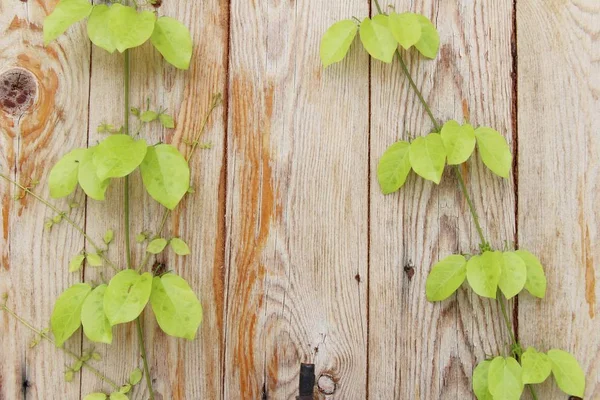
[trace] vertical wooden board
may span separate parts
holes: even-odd
[[[600,398],[600,343],[599,294],[596,284],[600,277],[597,262],[600,258],[600,213],[598,207],[598,194],[600,186],[600,168],[598,163],[600,120],[600,4],[594,0],[562,1],[523,0],[517,2],[519,141],[519,245],[539,255],[547,273],[548,285],[546,299],[539,300],[523,295],[519,303],[519,327],[522,344],[546,351],[551,348],[559,348],[572,352],[581,364],[587,379],[586,399]],[[539,392],[539,398],[559,398],[564,396],[550,379]]]
[[[227,293],[226,344],[224,383],[224,399],[293,399],[298,393],[300,362],[316,362],[317,374],[330,373],[339,384],[334,397],[342,399],[366,398],[366,287],[367,245],[368,67],[366,53],[353,49],[344,63],[323,72],[318,51],[321,36],[332,22],[354,15],[367,14],[367,6],[363,1],[329,2],[318,1],[286,2],[234,0],[231,4],[231,43],[228,144],[227,264],[229,268]]]
[[[167,238],[175,236],[185,239],[192,249],[192,255],[184,258],[173,257],[168,250],[155,259],[188,281],[204,306],[204,320],[196,340],[189,341],[167,337],[159,328],[151,311],[144,313],[146,344],[155,391],[165,399],[220,398],[223,350],[224,268],[223,262],[225,185],[223,165],[224,147],[224,106],[215,111],[201,140],[212,143],[212,150],[198,150],[191,163],[193,195],[187,197],[169,218],[163,236]],[[169,16],[178,19],[190,29],[194,43],[194,54],[189,71],[180,71],[167,64],[156,50],[148,43],[131,52],[131,105],[145,109],[149,102],[150,109],[164,108],[176,119],[175,130],[165,130],[157,123],[143,125],[139,135],[150,144],[164,142],[176,145],[186,155],[189,148],[182,142],[200,133],[204,115],[212,100],[212,94],[225,91],[228,43],[228,2],[215,0],[201,3],[165,3],[157,9],[159,16]],[[120,125],[123,121],[123,58],[94,47],[93,53],[90,146],[104,137],[95,133],[95,127],[103,121]],[[117,379],[124,379],[135,366],[141,367],[135,323],[115,329],[116,335],[112,346],[102,346],[106,358],[103,369]],[[145,192],[139,174],[134,173],[130,185],[132,238],[142,231],[156,232],[164,209]],[[122,229],[122,180],[113,183],[105,202],[88,201],[88,230],[99,238],[109,228]],[[132,243],[133,263],[137,266],[144,256],[145,244]],[[110,253],[125,268],[124,246],[118,245]],[[147,398],[145,382],[141,382],[131,399]],[[136,132],[139,126],[137,118],[131,117],[130,132]],[[93,279],[98,276],[88,269],[85,276]],[[122,243],[122,235],[115,240]]]
[[[453,170],[447,167],[439,187],[412,174],[397,194],[381,195],[376,172],[379,159],[387,147],[398,140],[407,140],[430,133],[432,124],[395,59],[391,66],[372,60],[371,95],[371,161],[369,337],[369,398],[437,398],[456,399],[471,398],[471,375],[475,365],[488,355],[505,353],[508,337],[495,302],[477,297],[466,284],[448,300],[434,305],[426,301],[425,282],[432,265],[449,254],[478,252],[479,239]],[[397,12],[419,12],[429,17],[440,32],[441,45],[438,57],[433,62],[415,54],[415,50],[402,52],[412,74],[439,122],[455,119],[462,123],[464,117],[470,118],[471,124],[495,127],[512,142],[511,108],[511,43],[512,8],[510,3],[490,1],[474,2],[395,1]],[[502,180],[487,171],[476,154],[462,169],[470,194],[480,215],[485,234],[495,248],[503,248],[505,240],[514,241],[514,192],[512,180]]]
[[[0,1],[0,82],[3,93],[0,109],[0,172],[28,186],[37,179],[41,182],[33,190],[45,198],[49,197],[47,182],[49,170],[70,148],[84,145],[86,140],[89,57],[89,46],[83,42],[84,31],[80,25],[69,29],[69,35],[60,38],[48,46],[43,45],[42,28],[43,18],[54,8],[55,2],[31,3]],[[2,204],[2,234],[0,242],[0,293],[9,294],[7,305],[23,318],[39,329],[48,327],[54,301],[63,290],[80,279],[79,275],[67,273],[69,257],[82,249],[83,241],[79,234],[64,222],[55,226],[51,231],[43,229],[45,222],[56,214],[30,196],[14,201],[13,196],[23,193],[1,179],[0,196]],[[0,399],[61,397],[71,399],[79,398],[79,377],[70,384],[66,383],[63,376],[65,365],[74,362],[46,341],[33,348],[29,347],[35,336],[30,330],[5,312],[0,313],[0,346],[3,360],[0,367]],[[69,214],[80,225],[83,221],[84,209],[76,209]],[[65,346],[75,352],[79,352],[80,342],[77,337]],[[68,200],[51,201],[62,210],[68,211]],[[76,195],[75,200],[80,202],[82,196]],[[71,55],[76,49],[79,57]],[[80,99],[72,93],[80,94]]]

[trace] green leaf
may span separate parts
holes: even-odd
[[[441,301],[452,295],[462,284],[466,277],[466,268],[467,262],[464,256],[460,255],[450,255],[434,265],[426,281],[426,293],[428,301]]]
[[[435,27],[428,18],[422,15],[417,14],[418,19],[421,24],[421,36],[419,40],[415,45],[418,51],[424,56],[431,59],[435,58],[439,49],[440,41],[439,35]]]
[[[501,177],[508,178],[512,163],[512,156],[505,138],[498,132],[492,128],[480,127],[475,130],[475,134],[480,155],[485,165],[493,172]]]
[[[43,27],[44,43],[46,45],[66,31],[71,25],[87,17],[92,10],[93,7],[88,0],[61,0],[51,14],[44,19]]]
[[[460,125],[457,121],[451,120],[444,124],[441,130],[441,136],[445,149],[447,157],[447,161],[449,165],[457,165],[467,161],[473,152],[475,147],[476,141],[473,127],[469,124]]]
[[[410,171],[411,167],[409,156],[409,152],[410,144],[405,141],[400,141],[391,145],[384,153],[378,163],[377,176],[383,194],[388,194],[397,191],[403,186]]]
[[[122,385],[119,389],[119,392],[125,394],[130,392],[132,387],[131,388],[131,384],[124,384],[126,385]]]
[[[152,147],[148,147],[147,153],[140,167],[143,183],[151,197],[170,210],[174,209],[189,189],[190,175],[189,165],[184,157],[173,145],[161,144]]]
[[[129,377],[129,383],[132,385],[136,385],[141,381],[143,374],[141,370],[142,369],[136,368],[131,373]]]
[[[106,394],[102,393],[92,393],[87,395],[86,395],[83,400],[104,400],[107,398]]]
[[[160,17],[156,22],[154,29],[151,36],[151,41],[154,46],[163,56],[167,62],[180,69],[187,70],[189,66],[192,55],[192,49],[193,45],[191,36],[188,28],[176,19],[168,17]]]
[[[57,162],[50,172],[49,177],[49,186],[51,198],[61,198],[69,195],[76,189],[78,178],[78,170],[80,162],[86,151],[86,149],[75,149],[67,154]]]
[[[172,238],[169,243],[171,247],[175,253],[181,256],[189,255],[191,252],[186,242],[179,238]]]
[[[550,360],[546,354],[537,352],[535,348],[530,347],[521,355],[521,361],[523,372],[522,378],[524,384],[538,384],[543,382],[547,379],[551,372],[551,364]]]
[[[147,11],[138,13],[134,8],[116,3],[110,6],[109,22],[108,26],[114,45],[119,52],[122,52],[129,48],[140,46],[150,38],[154,29],[156,18],[153,12]]]
[[[320,45],[320,56],[323,66],[326,67],[339,61],[343,60],[355,38],[358,31],[358,25],[352,20],[342,20],[332,25],[322,37]]]
[[[360,38],[364,47],[373,58],[383,61],[387,63],[391,63],[398,44],[388,27],[388,17],[380,14],[372,18],[374,19],[365,18],[360,26]]]
[[[488,388],[488,379],[489,369],[491,362],[487,360],[479,363],[473,372],[473,381],[472,383],[473,387],[473,391],[476,396],[478,400],[493,400],[493,397],[490,392]]]
[[[152,294],[150,298],[152,309],[157,319],[159,325],[164,332],[171,336],[193,340],[195,336],[202,319],[203,314],[201,305],[195,294],[184,279],[174,274],[167,274],[160,277],[154,277]]]
[[[420,20],[417,14],[411,13],[406,13],[398,14],[392,11],[389,16],[389,28],[395,39],[404,49],[408,49],[420,41],[422,28]]]
[[[109,244],[113,241],[114,237],[114,232],[112,229],[108,229],[110,230],[107,230],[103,238],[104,243],[108,245]]]
[[[100,4],[94,6],[87,23],[87,30],[89,38],[93,44],[104,49],[110,53],[114,52],[116,48],[109,28],[110,14],[110,10],[108,6],[104,4]]]
[[[111,326],[131,321],[138,317],[147,303],[149,299],[152,286],[152,275],[147,272],[141,275],[133,269],[127,269],[116,274],[110,281],[104,296],[104,311],[108,319]]]
[[[87,262],[88,262],[90,266],[95,267],[101,267],[103,264],[103,259],[99,254],[95,253],[90,253],[86,255]]]
[[[502,259],[501,274],[498,283],[499,288],[504,294],[507,299],[509,299],[513,297],[521,291],[525,285],[527,277],[527,269],[525,263],[518,255],[513,252],[504,252],[502,255]]]
[[[56,301],[51,317],[51,326],[57,347],[61,347],[68,338],[78,329],[81,324],[81,312],[84,301],[92,289],[90,285],[84,283],[80,283],[72,286],[63,292]]]
[[[496,298],[497,288],[501,273],[502,257],[502,253],[497,251],[486,251],[480,256],[473,256],[467,263],[467,279],[474,292],[480,296],[491,298]]]
[[[560,389],[567,394],[572,396],[583,397],[585,390],[585,375],[578,362],[573,355],[565,351],[556,349],[552,349],[547,353],[552,365],[551,367],[553,375]]]
[[[496,357],[490,363],[488,375],[488,386],[494,400],[519,400],[523,391],[524,387],[522,380],[522,369],[518,362],[513,357]]]
[[[105,193],[110,183],[110,179],[101,180],[98,176],[96,166],[93,161],[93,157],[96,147],[87,149],[81,161],[79,166],[78,179],[79,183],[86,195],[95,200],[105,200]]]
[[[127,176],[137,168],[142,162],[146,156],[147,146],[145,140],[134,140],[131,136],[124,134],[117,134],[109,136],[98,145],[93,153],[93,159],[98,177],[102,182],[108,178],[114,178]],[[111,7],[117,6],[117,3]]]
[[[82,266],[85,256],[81,254],[75,256],[70,260],[69,267],[69,272],[75,272],[80,270]]]
[[[417,174],[426,179],[439,184],[444,168],[446,159],[446,155],[443,142],[439,133],[432,133],[424,137],[420,137],[416,139],[411,143],[409,152],[410,162],[413,169]]]
[[[166,239],[162,238],[158,238],[153,240],[149,243],[146,251],[153,254],[158,254],[162,252],[168,243]]]
[[[106,343],[108,344],[112,343],[112,328],[104,312],[103,304],[107,286],[106,284],[102,284],[94,289],[87,297],[83,304],[81,318],[84,332],[87,338],[94,342]]]
[[[173,117],[169,115],[165,114],[160,114],[159,117],[160,122],[165,128],[172,129],[175,127],[175,123]]]
[[[140,119],[141,121],[146,122],[151,122],[157,119],[158,118],[158,114],[156,112],[152,111],[148,110],[150,111],[145,111],[141,114]]]
[[[118,392],[114,392],[110,394],[109,400],[127,400],[129,399],[125,394]]]
[[[525,289],[538,298],[543,298],[545,297],[547,282],[543,268],[538,258],[527,250],[517,250],[515,253],[524,261],[527,269],[527,279],[525,285]]]

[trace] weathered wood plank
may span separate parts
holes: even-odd
[[[285,2],[234,0],[231,4],[231,41],[228,146],[227,262],[228,268],[225,374],[225,399],[293,399],[297,393],[300,362],[316,361],[317,373],[328,372],[339,381],[335,396],[340,399],[365,398],[367,322],[366,317],[368,102],[368,67],[366,53],[353,50],[344,65],[323,72],[318,56],[320,37],[329,25],[342,17],[368,13],[367,5],[364,1],[326,2],[319,1]]]
[[[471,399],[471,376],[474,365],[488,355],[503,352],[508,339],[496,305],[475,295],[466,286],[450,299],[440,304],[427,303],[425,296],[425,281],[432,264],[449,254],[477,252],[479,240],[466,203],[460,192],[453,171],[448,168],[439,187],[412,174],[399,193],[383,197],[376,179],[377,164],[385,149],[397,140],[413,138],[430,132],[432,125],[397,62],[390,66],[372,61],[371,178],[369,333],[369,398],[422,399]],[[394,1],[396,10],[419,12],[429,16],[440,32],[441,46],[438,58],[433,61],[404,53],[412,74],[439,121],[468,118],[475,125],[493,126],[511,140],[511,25],[512,7],[510,2],[440,2],[427,0],[419,2]],[[486,170],[476,154],[463,170],[487,237],[497,248],[514,239],[514,196],[512,180],[501,180]]]
[[[224,168],[224,123],[225,107],[220,107],[215,112],[202,139],[213,144],[212,150],[201,150],[192,161],[192,180],[196,189],[169,218],[163,237],[177,236],[186,239],[194,254],[184,258],[171,256],[168,250],[156,259],[186,279],[198,295],[204,307],[204,320],[196,341],[186,341],[167,337],[159,328],[151,311],[145,314],[146,345],[156,392],[166,399],[221,398],[224,304]],[[215,0],[204,2],[164,2],[157,14],[177,18],[190,28],[194,43],[194,54],[190,71],[179,71],[168,65],[149,43],[131,52],[131,105],[145,108],[148,100],[151,108],[165,107],[176,118],[176,130],[163,130],[158,123],[144,126],[139,135],[150,143],[161,141],[178,145],[184,153],[188,150],[182,140],[195,136],[200,130],[204,115],[211,101],[212,93],[225,91],[228,43],[228,5],[226,1]],[[103,121],[119,125],[123,123],[123,58],[94,47],[93,58],[90,127],[90,146],[104,137],[95,132],[95,127]],[[134,366],[141,366],[134,323],[118,328],[112,346],[102,346],[107,358],[102,370],[114,377],[125,378]],[[90,234],[101,236],[107,228],[122,228],[122,181],[117,181],[109,191],[106,202],[88,201],[88,225]],[[143,231],[156,232],[163,209],[145,193],[138,174],[132,177],[130,187],[132,236]],[[144,247],[133,243],[133,264],[139,263],[143,256]],[[111,249],[111,253],[125,268],[124,247]],[[143,381],[132,399],[148,398]],[[134,133],[139,123],[132,117],[129,129]],[[87,269],[86,278],[94,279],[97,275]],[[122,236],[115,238],[117,242],[124,240]]]
[[[47,178],[49,169],[69,148],[84,145],[86,141],[88,85],[89,73],[89,47],[84,40],[85,32],[80,25],[69,30],[69,34],[46,48],[43,44],[41,26],[43,18],[54,4],[0,1],[0,84],[5,95],[0,101],[0,172],[28,186],[34,180],[41,181],[35,191],[48,198]],[[0,197],[2,204],[2,234],[0,242],[0,292],[9,294],[8,305],[24,318],[40,329],[48,326],[54,299],[67,287],[79,280],[79,276],[66,273],[69,256],[81,250],[83,241],[79,234],[63,222],[49,231],[44,229],[44,222],[55,214],[30,196],[14,201],[12,197],[21,193],[2,179],[0,185]],[[46,341],[31,350],[29,345],[35,335],[5,312],[0,314],[0,345],[3,360],[0,364],[0,399],[46,398],[50,393],[58,398],[79,399],[79,380],[68,385],[63,378],[65,364],[73,362]],[[69,215],[78,222],[83,223],[84,209],[77,209]],[[67,347],[77,353],[81,345],[76,337]],[[67,200],[54,202],[62,209],[68,211]],[[32,78],[29,96],[24,91],[28,77]],[[76,200],[81,201],[81,196],[77,195]]]
[[[600,179],[598,156],[600,149],[600,4],[593,0],[556,1],[523,0],[517,2],[518,64],[519,192],[519,244],[539,255],[548,275],[548,289],[546,299],[539,301],[523,295],[519,303],[519,325],[522,343],[543,350],[560,348],[573,352],[587,375],[586,399],[600,398],[600,321],[598,317],[600,298],[596,284],[600,277],[600,270],[596,265],[600,257],[600,212],[597,204]],[[563,396],[553,383],[548,382],[540,392],[540,398],[559,398]]]

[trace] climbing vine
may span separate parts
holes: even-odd
[[[320,55],[324,67],[343,60],[358,34],[364,48],[373,58],[390,64],[396,56],[401,68],[432,122],[433,131],[410,142],[401,140],[389,146],[378,161],[377,176],[382,193],[389,194],[398,191],[406,182],[407,177],[411,171],[425,179],[439,184],[446,166],[451,167],[455,172],[461,192],[467,201],[480,241],[476,254],[455,254],[442,259],[432,267],[425,286],[426,298],[432,302],[443,301],[452,295],[466,281],[477,295],[496,300],[500,306],[505,326],[512,341],[505,354],[482,360],[474,370],[472,380],[473,392],[479,400],[512,400],[520,398],[526,385],[534,399],[538,398],[533,385],[542,383],[552,375],[559,388],[568,395],[582,397],[585,390],[585,376],[576,359],[568,352],[555,348],[542,353],[533,347],[524,348],[517,338],[506,311],[506,301],[518,295],[524,289],[536,298],[544,298],[547,284],[543,267],[537,257],[525,249],[511,250],[493,248],[481,228],[477,212],[467,190],[460,166],[472,157],[476,148],[483,163],[491,172],[503,178],[508,178],[512,164],[512,156],[506,140],[498,131],[486,126],[473,127],[469,122],[461,123],[451,120],[440,124],[416,85],[403,59],[403,51],[408,51],[413,47],[424,56],[431,59],[436,58],[440,41],[437,30],[427,17],[413,13],[383,12],[375,0],[378,14],[361,20],[355,17],[335,23],[326,32],[321,40]]]
[[[193,340],[202,321],[202,307],[196,295],[184,278],[158,264],[149,268],[150,257],[169,249],[179,256],[189,255],[192,251],[181,237],[165,237],[162,233],[170,212],[175,209],[187,193],[191,193],[189,161],[199,146],[200,138],[213,111],[221,103],[221,95],[214,95],[200,131],[184,141],[189,148],[186,156],[173,145],[164,143],[150,144],[140,136],[147,124],[158,123],[165,129],[173,129],[177,122],[162,108],[141,110],[130,105],[129,77],[131,68],[129,50],[150,41],[168,63],[179,69],[188,69],[192,54],[192,40],[188,29],[176,19],[160,15],[152,0],[147,3],[134,2],[132,7],[125,1],[94,5],[87,0],[60,0],[53,12],[45,18],[43,29],[44,41],[47,45],[61,35],[72,25],[87,18],[87,33],[92,43],[110,53],[123,53],[124,103],[124,124],[120,128],[106,122],[98,126],[98,132],[108,136],[91,147],[74,149],[64,155],[51,169],[48,180],[50,198],[68,198],[79,188],[93,201],[103,201],[109,186],[120,181],[123,185],[123,232],[108,230],[99,241],[89,236],[72,215],[79,207],[73,199],[68,201],[68,209],[61,208],[34,191],[35,182],[25,185],[13,180],[6,174],[0,174],[1,178],[13,184],[18,191],[15,197],[31,196],[49,207],[55,214],[45,222],[46,229],[51,230],[62,224],[68,224],[85,238],[86,246],[80,253],[73,255],[66,269],[73,274],[85,266],[101,269],[101,281],[76,283],[64,291],[55,301],[49,328],[37,329],[8,307],[8,295],[3,298],[0,308],[35,333],[32,347],[45,339],[74,359],[66,368],[64,376],[69,383],[82,368],[92,372],[107,385],[108,391],[87,394],[84,400],[124,400],[145,375],[149,399],[155,398],[145,347],[141,315],[146,307],[150,306],[160,328],[168,335]],[[90,342],[111,344],[113,339],[113,327],[134,321],[136,325],[143,368],[134,368],[128,380],[120,384],[104,375],[90,364],[102,358],[92,347],[78,354],[65,348],[65,344],[82,326],[84,335]],[[130,230],[130,175],[138,170],[147,194],[165,208],[156,232],[139,232],[134,241],[146,247],[140,265],[133,265]],[[125,254],[115,254],[111,247],[116,239],[123,239]],[[137,129],[130,129],[130,118],[138,119]]]

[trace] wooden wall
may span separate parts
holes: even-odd
[[[430,264],[451,253],[476,250],[477,235],[453,174],[447,171],[439,187],[412,177],[399,193],[382,197],[375,177],[378,158],[390,143],[430,132],[431,125],[398,66],[373,61],[356,45],[345,61],[323,71],[317,54],[321,35],[334,20],[365,16],[376,9],[365,0],[275,0],[187,1],[165,0],[158,13],[179,18],[191,29],[196,47],[191,69],[183,73],[168,66],[148,44],[132,52],[132,105],[156,104],[168,107],[178,122],[177,130],[165,132],[153,126],[142,134],[151,141],[175,142],[198,130],[214,91],[225,95],[203,139],[213,144],[192,162],[194,192],[168,221],[169,232],[187,239],[194,252],[189,258],[159,258],[191,282],[203,303],[205,316],[196,342],[166,338],[147,312],[145,327],[154,384],[163,399],[295,399],[300,362],[315,362],[323,392],[316,399],[471,399],[470,376],[477,361],[504,350],[508,339],[495,304],[464,288],[445,303],[429,304],[423,292]],[[409,55],[409,67],[439,120],[468,118],[473,124],[493,126],[506,136],[516,157],[510,180],[493,177],[476,158],[466,165],[467,185],[482,216],[483,229],[496,247],[513,242],[540,255],[548,273],[549,291],[543,302],[523,293],[511,306],[522,344],[544,350],[559,346],[575,353],[587,375],[586,399],[600,398],[600,295],[594,283],[600,278],[600,162],[600,3],[596,0],[394,0],[395,9],[420,12],[432,18],[442,37],[439,57],[431,62]],[[37,192],[46,194],[48,169],[70,148],[92,145],[101,139],[95,128],[103,120],[118,125],[123,122],[122,56],[109,54],[87,43],[84,25],[78,25],[48,47],[43,46],[41,27],[44,16],[55,7],[56,0],[0,0],[0,74],[12,70],[38,84],[30,105],[14,108],[0,99],[0,171],[25,184],[39,178]],[[79,276],[67,273],[68,259],[86,245],[79,234],[64,224],[48,232],[43,225],[53,213],[32,198],[12,199],[18,192],[3,181],[0,185],[0,291],[9,293],[8,305],[39,328],[48,326],[53,299],[73,282],[98,280],[97,270],[87,269]],[[5,313],[0,315],[0,399],[76,399],[103,386],[93,375],[83,372],[74,383],[63,382],[65,356],[46,342],[30,350],[31,333]],[[92,237],[101,237],[107,228],[120,229],[122,184],[110,188],[107,202],[88,201],[78,192],[73,216]],[[105,357],[99,369],[119,381],[140,363],[134,325],[117,328],[113,346],[95,346]],[[132,179],[133,232],[156,229],[159,207],[142,192],[139,177]],[[543,385],[539,398],[563,399],[552,383]],[[74,352],[91,346],[81,335],[67,344]],[[145,388],[140,384],[132,399],[146,399]],[[134,262],[143,251],[137,246]]]

